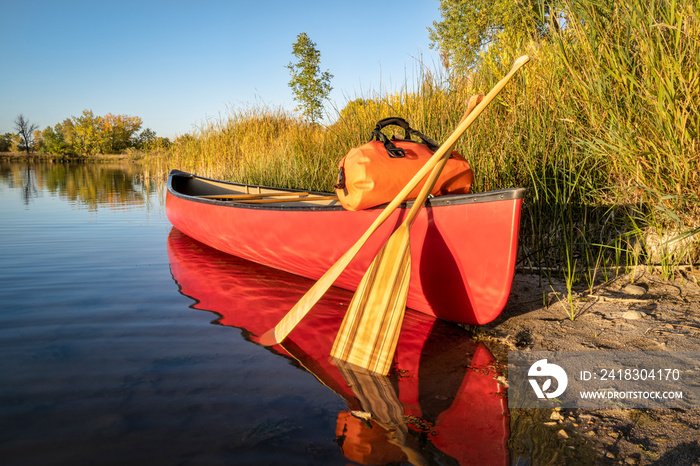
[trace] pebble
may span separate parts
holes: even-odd
[[[568,434],[563,430],[565,429],[561,429],[558,433],[559,436],[564,439],[568,439],[569,438]]]
[[[608,458],[615,458],[615,455],[613,453],[609,452],[607,452],[605,456]]]
[[[646,294],[646,289],[642,287],[637,285],[629,284],[622,289],[622,292],[629,295],[640,296]]]
[[[643,318],[642,314],[638,311],[631,310],[623,313],[621,317],[624,319],[631,320],[639,320]]]
[[[550,416],[550,420],[559,420],[563,419],[562,415],[557,412],[553,412]]]
[[[610,431],[612,432],[608,432],[608,436],[616,439],[619,438],[620,434],[618,432]]]

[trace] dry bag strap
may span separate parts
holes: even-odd
[[[338,181],[334,186],[334,188],[338,189],[342,189],[345,196],[348,196],[348,190],[346,184],[344,167],[340,166],[339,168]]]
[[[382,142],[386,149],[390,157],[395,158],[404,157],[405,153],[403,149],[398,147],[391,142],[381,130],[383,128],[390,125],[395,125],[401,127],[404,131],[404,141],[411,141],[411,136],[415,136],[420,139],[434,152],[440,147],[435,141],[416,130],[412,129],[407,122],[403,118],[395,117],[390,117],[379,121],[372,132],[370,137],[370,141],[375,139]],[[395,136],[392,140],[398,140]]]

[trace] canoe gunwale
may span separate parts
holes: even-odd
[[[501,313],[509,296],[515,268],[521,208],[526,189],[514,188],[476,194],[441,196],[430,199],[411,230],[412,268],[407,307],[448,321],[477,325],[489,323]],[[282,204],[251,204],[233,201],[219,201],[196,196],[215,194],[236,195],[258,191],[258,186],[214,180],[178,171],[171,171],[166,196],[167,215],[174,227],[198,241],[223,252],[314,280],[322,276],[357,240],[382,211],[382,206],[357,212],[348,211],[340,205],[298,202]],[[367,243],[334,283],[338,287],[354,291],[377,253],[412,203],[404,203]],[[261,187],[261,194],[288,193],[308,193],[301,190]]]
[[[329,205],[310,204],[300,205],[265,203],[238,202],[234,200],[220,200],[188,194],[178,191],[173,185],[173,180],[177,178],[184,178],[216,183],[218,185],[228,186],[241,189],[252,188],[262,190],[278,191],[288,193],[296,193],[309,195],[326,196],[332,193],[327,192],[292,189],[228,182],[204,177],[177,170],[173,170],[169,173],[167,187],[169,193],[184,200],[225,207],[271,210],[294,211],[341,211],[346,210],[340,203]],[[426,206],[435,207],[465,204],[471,204],[500,201],[522,199],[526,192],[527,188],[508,188],[504,189],[480,193],[449,195],[428,198]],[[409,208],[414,203],[411,199],[400,204],[400,208]],[[367,210],[383,209],[386,205],[380,205]]]

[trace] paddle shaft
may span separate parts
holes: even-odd
[[[241,200],[259,199],[268,198],[274,196],[278,197],[295,196],[300,197],[309,195],[309,192],[296,192],[284,193],[272,192],[270,193],[239,194],[232,195],[228,194],[212,195],[207,195],[195,196],[201,198],[208,199],[212,199]]]
[[[331,200],[338,200],[337,196],[332,195],[330,196],[311,196],[295,198],[271,199],[245,199],[237,201],[238,202],[249,204],[269,204],[278,203],[301,202],[313,202]]]
[[[401,226],[394,232],[370,265],[352,299],[331,350],[331,357],[383,375],[388,374],[395,351],[404,315],[410,277],[411,262],[410,251],[410,228],[437,181],[455,146],[452,146],[433,169]],[[468,107],[460,123],[464,121],[483,96],[477,96],[469,100]]]
[[[403,223],[410,228],[419,211],[424,205],[426,201],[437,181],[452,152],[455,149],[456,141],[445,153],[439,162],[433,169],[414,202],[414,203]],[[460,125],[464,122],[474,109],[477,104],[483,100],[483,96],[478,96],[469,99],[467,109],[460,121]]]
[[[495,97],[520,67],[529,61],[529,57],[524,56],[516,60],[510,72],[486,95],[482,101],[456,129],[419,171],[415,175],[374,221],[368,229],[348,251],[341,256],[336,262],[308,291],[273,329],[261,338],[261,343],[265,345],[272,345],[284,340],[287,336],[338,277],[368,239],[407,197],[427,174],[432,170],[449,150]]]

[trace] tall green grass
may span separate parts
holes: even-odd
[[[592,289],[596,280],[610,278],[611,269],[618,271],[639,264],[661,264],[665,273],[697,259],[700,212],[698,197],[700,178],[700,19],[695,1],[628,0],[623,2],[568,1],[559,19],[566,22],[542,40],[517,43],[467,76],[451,79],[425,68],[412,89],[355,99],[336,111],[334,124],[326,126],[310,125],[282,109],[254,108],[235,110],[229,116],[177,141],[171,150],[151,153],[147,162],[161,171],[175,167],[208,176],[250,183],[330,191],[336,179],[338,161],[350,148],[364,143],[379,118],[402,116],[414,127],[437,140],[445,140],[459,121],[469,95],[486,92],[505,74],[516,57],[527,52],[533,59],[508,85],[459,142],[457,149],[467,157],[475,171],[475,192],[523,185],[529,189],[523,208],[520,257],[522,266],[563,276],[570,287],[580,281]]]

